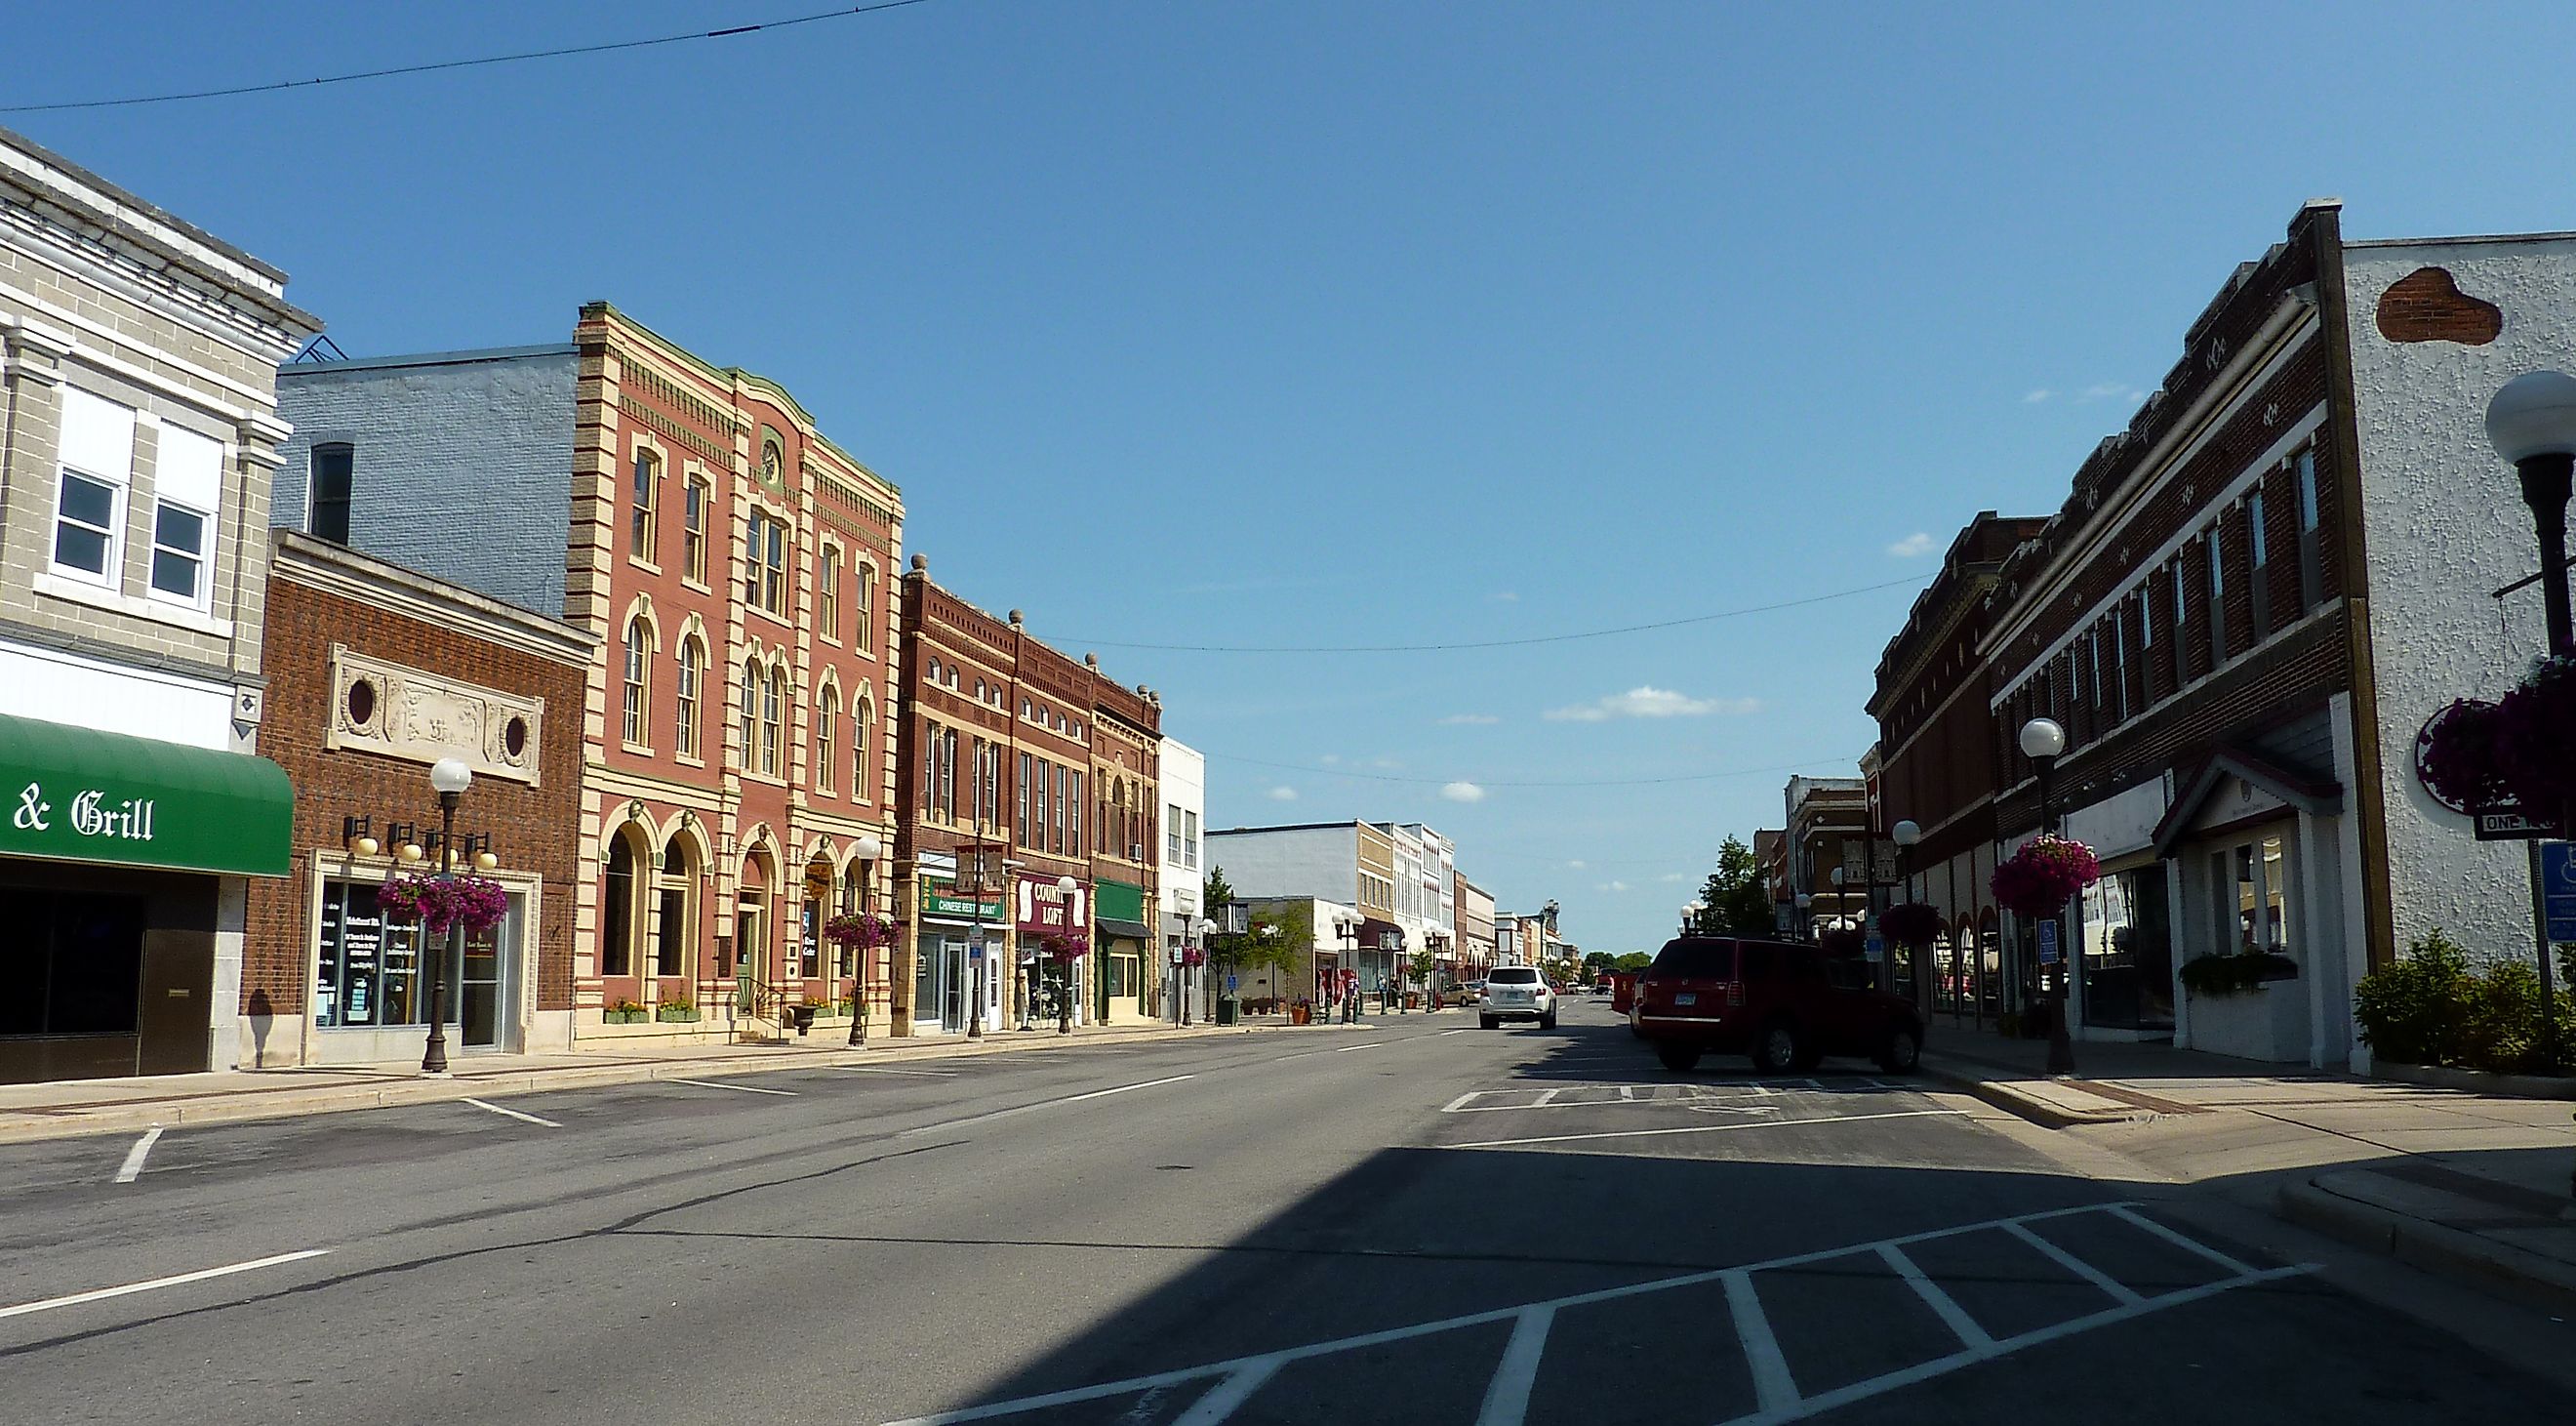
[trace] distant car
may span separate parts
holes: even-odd
[[[1463,982],[1458,989],[1465,1003],[1481,1003],[1485,996],[1486,982],[1482,980]]]
[[[1925,1033],[1922,1017],[1912,1002],[1868,985],[1866,965],[1855,961],[1836,962],[1815,945],[1693,936],[1669,941],[1638,981],[1629,1018],[1632,1030],[1653,1043],[1658,1058],[1669,1070],[1689,1070],[1706,1052],[1749,1053],[1757,1070],[1767,1073],[1810,1068],[1827,1055],[1871,1058],[1890,1074],[1915,1071]]]
[[[1481,1028],[1493,1029],[1506,1020],[1527,1020],[1536,1022],[1542,1029],[1554,1029],[1558,1022],[1558,998],[1534,967],[1507,967],[1494,968],[1488,975],[1480,1016]]]
[[[1592,988],[1592,995],[1597,998],[1608,997],[1613,994],[1614,982],[1606,978],[1596,982]]]

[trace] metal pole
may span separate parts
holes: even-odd
[[[2576,458],[2563,454],[2535,456],[2518,464],[2523,496],[2532,513],[2539,546],[2549,651],[2556,656],[2576,656],[2576,613],[2571,613],[2566,530],[2566,508],[2571,497],[2571,476],[2576,474]]]
[[[429,1027],[422,1068],[423,1075],[442,1076],[449,1074],[446,1040],[443,1031],[444,1014],[442,972],[446,955],[422,947],[429,965]],[[442,791],[441,875],[443,879],[452,878],[454,857],[454,818],[461,794]],[[462,922],[451,922],[448,948],[461,962],[462,940]]]
[[[2046,1072],[2052,1075],[2074,1074],[2076,1070],[2067,1020],[2070,958],[2061,922],[2063,907],[2052,910],[2047,919],[2059,931],[2056,968],[2052,979],[2051,1010]],[[2041,829],[2054,835],[2057,829],[2052,790],[2054,757],[2035,758]]]
[[[974,878],[968,888],[973,907],[972,916],[970,1017],[966,1035],[970,1039],[983,1039],[985,975],[989,956],[984,938],[981,894],[982,886],[979,839],[970,844],[970,855],[975,865]]]

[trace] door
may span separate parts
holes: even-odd
[[[515,944],[518,913],[515,897],[511,910],[497,924],[467,936],[458,981],[458,1010],[461,1045],[468,1050],[504,1049],[503,1028],[508,1019],[503,1008],[509,1004],[508,946]]]
[[[213,974],[212,938],[202,933],[140,930],[141,902],[120,899],[101,903],[105,907],[131,910],[143,946],[138,1020],[139,1036],[137,1073],[148,1075],[203,1072],[207,1070]],[[120,927],[110,938],[123,941],[126,933]]]

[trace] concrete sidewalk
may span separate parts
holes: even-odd
[[[2576,1313],[2576,1125],[2565,1100],[2500,1095],[2264,1064],[2147,1044],[2077,1043],[2078,1075],[2055,1079],[2043,1073],[2046,1043],[1937,1030],[1941,1052],[1924,1054],[1925,1070],[2023,1118],[2073,1134],[2171,1183],[2205,1186],[2309,1227],[2558,1313]]]
[[[283,1117],[674,1078],[748,1074],[834,1066],[868,1066],[1065,1047],[1181,1040],[1282,1030],[1277,1026],[1142,1025],[1079,1028],[1069,1034],[1005,1030],[977,1039],[955,1036],[913,1039],[873,1038],[864,1049],[819,1037],[780,1044],[692,1044],[540,1054],[453,1056],[451,1077],[430,1079],[403,1067],[316,1067],[0,1085],[0,1144],[163,1127]]]

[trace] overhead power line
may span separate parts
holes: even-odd
[[[1543,780],[1496,781],[1479,778],[1444,778],[1361,772],[1337,768],[1279,762],[1208,751],[1206,758],[1321,776],[1394,783],[1439,786],[1465,781],[1482,788],[1586,789],[1691,783],[1798,770],[1833,760],[1822,757],[1764,767],[1644,778],[1547,781]]]
[[[1069,637],[1061,642],[1088,647],[1147,651],[1240,654],[1418,653],[1485,650],[1578,641],[1683,627],[1814,605],[1893,588],[1921,585],[1920,575],[1779,602],[1660,621],[1560,634],[1489,640],[1420,644],[1264,646],[1165,644]]]
[[[202,90],[110,98],[0,106],[0,113],[31,113],[113,108],[240,96],[527,61],[574,57],[716,39],[789,28],[922,4],[928,0],[878,0],[872,3],[773,20],[740,24],[703,31],[414,64],[322,76]]]

